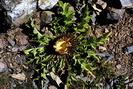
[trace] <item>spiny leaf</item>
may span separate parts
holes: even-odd
[[[23,54],[29,55],[29,53],[30,53],[32,49],[30,49],[22,51],[25,53]]]

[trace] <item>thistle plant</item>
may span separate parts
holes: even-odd
[[[76,77],[81,75],[90,77],[91,78],[97,79],[99,76],[96,74],[99,69],[100,68],[98,67],[103,68],[101,65],[105,64],[103,63],[102,63],[95,52],[97,44],[98,45],[103,45],[105,40],[107,40],[107,39],[110,34],[106,34],[98,38],[92,37],[88,37],[87,34],[89,34],[90,28],[89,24],[88,23],[90,19],[88,6],[86,4],[85,9],[82,18],[79,23],[76,23],[76,21],[72,19],[73,15],[76,12],[74,11],[69,10],[69,3],[64,3],[61,1],[59,1],[58,5],[60,9],[60,13],[58,13],[58,17],[54,17],[54,20],[49,24],[48,25],[49,30],[54,34],[52,35],[42,35],[35,27],[34,22],[31,18],[30,20],[30,24],[26,24],[29,29],[33,29],[33,33],[36,37],[34,38],[37,43],[39,43],[39,47],[34,48],[25,50],[24,52],[27,56],[28,60],[28,62],[26,63],[34,65],[34,73],[33,77],[36,82],[37,80],[38,85],[42,85],[41,86],[40,88],[44,87],[44,84],[48,78],[47,77],[47,73],[48,75],[51,71],[52,72],[58,76],[59,76],[63,84],[69,86],[73,86],[73,82],[78,82],[82,83],[82,89],[91,83],[89,81],[85,81],[80,78],[76,78]],[[60,84],[59,87],[61,87]],[[100,77],[101,78],[104,76]]]

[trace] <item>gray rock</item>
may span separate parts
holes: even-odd
[[[132,82],[130,83],[129,84],[128,89],[133,89],[133,82]]]
[[[101,89],[111,89],[110,85],[106,83],[105,84]]]
[[[19,47],[15,46],[12,48],[11,49],[12,52],[22,51],[26,49],[28,47],[26,46],[21,46]]]
[[[25,18],[26,16],[32,14],[35,10],[36,12],[37,3],[36,5],[37,1],[35,0],[2,0],[1,3],[2,1],[2,6],[3,6],[6,11],[7,9],[7,15],[11,20],[14,25],[17,25],[24,22],[25,20]]]
[[[58,1],[59,0],[38,0],[38,4],[39,8],[43,10],[52,8]]]
[[[104,29],[106,34],[107,33],[110,31],[106,28]]]
[[[129,53],[133,53],[133,46],[129,46],[129,47],[124,48],[124,53],[129,54]]]
[[[5,63],[0,62],[0,73],[6,71],[7,67]]]
[[[38,88],[35,82],[33,80],[32,84],[34,88],[34,89],[38,89]],[[45,89],[45,88],[44,87],[44,89]],[[47,89],[47,88],[46,87],[46,89]]]
[[[59,87],[62,82],[60,78],[58,78],[60,77],[56,75],[52,72],[49,73],[49,74],[51,78],[55,81],[56,81],[56,82]]]
[[[16,55],[18,56],[15,58],[15,62],[21,65],[24,65],[22,64],[26,63],[25,56]],[[25,65],[24,67],[26,67]]]
[[[48,89],[57,89],[57,87],[50,85]]]
[[[16,52],[20,49],[19,48],[15,46],[15,48],[14,46],[11,50],[12,52]]]
[[[108,50],[105,48],[107,47],[100,46],[99,45],[99,50],[104,51]]]
[[[95,12],[94,11],[91,17],[91,20],[94,25],[95,25],[96,20],[96,16],[97,16]]]
[[[22,81],[26,80],[26,75],[24,73],[20,73],[18,74],[11,74],[10,76],[15,79],[22,80]]]
[[[17,85],[13,82],[10,81],[10,85],[11,89],[14,89]]]
[[[11,46],[15,46],[15,41],[11,40],[12,39],[7,39],[8,41],[11,45]]]
[[[106,57],[103,59],[107,62],[109,61],[114,57],[108,53],[98,53],[97,55],[102,57]]]
[[[32,17],[33,12],[35,12],[38,8],[36,7],[38,7],[44,10],[46,9],[50,9],[51,8],[56,4],[58,0],[1,0],[1,3],[3,7],[6,11],[8,19],[10,19],[11,22],[13,26],[18,26],[26,21],[27,21],[27,20],[31,15]]]
[[[133,0],[120,0],[120,2],[123,8],[126,8],[124,7],[129,8],[133,7]]]
[[[118,21],[122,19],[124,15],[125,10],[123,9],[112,9],[108,12],[110,13],[107,13],[107,19],[114,20]]]
[[[119,63],[117,66],[116,64],[116,68],[119,69],[122,67]]]
[[[42,23],[46,23],[47,24],[51,22],[52,20],[52,16],[54,13],[50,11],[43,11],[41,14],[41,19]]]

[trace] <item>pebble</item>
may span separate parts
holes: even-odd
[[[120,0],[120,2],[123,8],[126,7],[133,7],[133,0]]]
[[[105,29],[105,33],[108,33],[109,31],[106,27]]]
[[[124,53],[129,54],[129,53],[133,53],[133,46],[129,46],[129,47],[124,48],[123,52],[124,50]]]
[[[12,39],[7,39],[11,46],[15,46],[15,41],[11,40]]]
[[[122,19],[124,15],[125,9],[116,9],[112,8],[112,10],[111,8],[108,14],[107,12],[107,19],[118,21]]]
[[[17,52],[18,51],[18,47],[14,47],[10,50],[13,52]]]
[[[0,62],[0,73],[4,72],[5,70],[6,72],[7,67],[5,63]]]
[[[100,89],[111,89],[110,85],[108,83],[104,83],[106,84]]]
[[[57,87],[50,85],[48,89],[57,89]]]
[[[110,61],[113,57],[111,54],[107,53],[99,53],[96,55],[103,57],[104,57],[106,62]]]
[[[91,20],[94,25],[95,25],[96,20],[96,16],[97,16],[95,12],[94,11],[92,17],[91,15]]]
[[[58,86],[62,83],[61,79],[56,75],[52,72],[50,72],[50,75],[53,80],[55,80]]]
[[[39,8],[43,10],[52,8],[58,1],[59,0],[38,0],[38,4]]]
[[[121,67],[121,65],[119,64],[115,66],[117,67],[115,68],[120,69]]]
[[[52,21],[52,16],[54,13],[50,11],[43,11],[41,14],[41,22],[44,23],[48,24],[49,23]]]
[[[99,46],[99,50],[106,51],[107,49],[105,47],[101,46]]]
[[[130,82],[128,88],[131,89],[133,89],[133,81],[131,84]]]
[[[12,74],[11,77],[19,80],[24,80],[22,81],[26,80],[26,75],[24,73],[20,73],[18,74]]]
[[[14,89],[17,85],[13,82],[10,83],[11,89]]]
[[[26,49],[28,47],[26,46],[21,46],[19,47],[15,46],[12,48],[11,49],[12,52],[22,51]]]
[[[23,63],[25,63],[24,58],[25,60],[25,56],[21,56],[19,55],[15,58],[15,62],[22,65],[23,66],[24,66]],[[26,67],[26,66],[25,65],[25,67]]]
[[[33,89],[38,89],[37,85],[36,84],[34,80],[32,83],[32,86],[35,88]],[[47,86],[46,86],[41,89],[47,89]]]

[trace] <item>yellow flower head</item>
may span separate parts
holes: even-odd
[[[68,54],[70,50],[68,50],[72,48],[71,38],[64,37],[62,38],[61,38],[56,41],[54,46],[53,47],[57,53],[58,52],[60,54]]]

